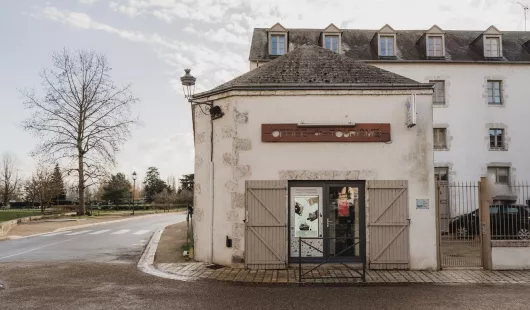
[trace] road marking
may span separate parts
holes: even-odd
[[[72,238],[70,239],[69,239],[54,243],[39,247],[29,250],[15,254],[2,257],[0,257],[0,260],[7,258],[24,254],[30,252],[47,247],[62,243],[70,241],[76,238]]]
[[[47,234],[41,235],[45,237],[58,235],[72,232],[70,231],[60,231],[62,232],[58,232]]]
[[[68,234],[66,235],[71,236],[72,236],[86,233],[91,231],[93,230],[82,230],[84,231],[79,231]]]
[[[88,234],[91,235],[95,235],[104,233],[110,231],[110,229],[105,229],[107,230],[102,230],[90,233]]]
[[[122,229],[124,230],[120,230],[112,233],[110,234],[123,234],[130,231],[131,230],[126,229]]]
[[[138,231],[132,234],[137,235],[141,235],[149,232],[149,230],[140,230]]]

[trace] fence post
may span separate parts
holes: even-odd
[[[482,250],[483,268],[486,270],[492,270],[492,259],[490,215],[490,194],[488,181],[488,177],[481,177],[479,184],[479,203],[480,231],[482,243]]]
[[[435,187],[436,191],[435,196],[435,201],[436,223],[436,230],[437,234],[436,243],[437,265],[437,270],[441,270],[441,247],[440,249],[441,243],[441,227],[440,223],[441,219],[440,212],[440,184],[436,179],[435,183]]]

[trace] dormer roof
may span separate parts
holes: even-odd
[[[382,27],[382,28],[378,30],[380,31],[376,31],[380,34],[396,34],[396,32],[390,25],[386,24],[386,25]]]
[[[495,26],[491,25],[487,30],[483,32],[483,34],[488,35],[502,35],[502,34]]]
[[[440,27],[435,24],[424,33],[428,34],[445,34],[445,33]]]
[[[327,33],[331,32],[332,33],[338,33],[342,32],[337,26],[332,23],[324,29],[323,32]]]
[[[267,30],[270,32],[287,32],[288,30],[284,27],[278,22],[279,23],[277,23]]]

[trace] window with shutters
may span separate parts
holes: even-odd
[[[490,150],[504,150],[505,148],[505,142],[504,144],[505,138],[505,134],[504,129],[496,128],[491,128],[490,127],[489,132]]]
[[[488,100],[488,104],[493,105],[501,105],[502,103],[502,82],[500,81],[488,80],[487,82]]]
[[[489,58],[497,58],[502,57],[501,54],[501,47],[500,38],[498,37],[485,37],[484,42],[484,57]]]
[[[444,55],[443,37],[441,36],[428,36],[427,43],[427,56],[430,57],[443,57]]]
[[[434,83],[434,85],[433,104],[440,105],[444,105],[445,103],[445,82],[443,81],[438,81],[432,80],[429,82]]]
[[[433,140],[434,145],[434,149],[439,150],[443,149],[447,149],[446,129],[447,128],[434,128],[433,131],[434,135]]]

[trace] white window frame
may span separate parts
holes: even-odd
[[[490,150],[505,150],[506,148],[506,133],[504,128],[489,128],[488,133],[489,139],[488,141]],[[494,146],[490,145],[492,141],[491,138],[493,136],[494,141]],[[499,142],[499,139],[500,141],[500,146],[498,146]],[[495,133],[492,135],[492,130]],[[499,138],[500,135],[500,139]]]
[[[433,145],[435,150],[444,150],[448,148],[447,143],[447,128],[433,128]]]
[[[330,33],[326,34],[323,34],[323,47],[337,53],[340,53],[341,43],[341,35],[337,33]],[[331,38],[331,47],[327,47],[326,44],[326,38],[329,37]],[[333,50],[333,38],[336,38],[337,42],[336,50],[337,51]]]
[[[446,100],[445,92],[446,94],[445,87],[445,80],[430,80],[429,82],[435,84],[433,96],[433,104],[436,105],[445,105],[446,101],[445,98]],[[437,87],[437,85],[441,85],[441,87]]]
[[[287,37],[287,33],[283,32],[270,32],[269,35],[269,55],[274,56],[280,56],[285,55],[288,51]],[[272,38],[276,36],[277,37],[283,36],[284,38],[284,52],[283,54],[279,54],[280,46],[278,43],[276,46],[276,50],[274,54],[273,51],[273,45]]]
[[[503,57],[502,54],[502,40],[501,36],[497,36],[485,35],[483,39],[484,43],[484,57],[487,58],[499,58]],[[497,42],[497,46],[495,50],[494,49],[492,42],[496,42],[495,41]]]
[[[503,84],[502,80],[487,80],[487,89],[488,101],[488,105],[503,105]],[[495,85],[498,84],[498,89],[499,93],[496,97],[495,90]],[[498,97],[498,103],[496,100]],[[490,98],[492,99],[490,102]]]
[[[487,171],[488,169],[488,176],[493,169],[493,171],[495,184],[499,184],[508,185],[510,184],[510,167],[494,166],[488,166]],[[506,177],[506,182],[502,181],[500,181],[500,177]],[[502,173],[498,172],[502,171]]]
[[[444,175],[443,173],[439,173],[439,171],[440,171],[444,172],[447,179],[445,181],[449,181],[449,168],[447,167],[435,167],[434,169],[434,173],[436,181],[444,181],[440,179],[440,176]]]
[[[394,57],[396,54],[396,35],[392,34],[379,34],[378,37],[378,52],[379,56],[384,57]],[[392,54],[388,54],[384,55],[382,53],[382,49],[381,42],[382,38],[391,39],[392,43]],[[390,40],[385,40],[385,49],[388,53],[388,41]]]
[[[427,35],[426,47],[426,51],[427,57],[444,57],[445,55],[445,44],[444,35],[442,34],[438,34],[434,35]],[[432,40],[439,39],[440,41],[440,49],[436,51],[436,44],[433,44],[433,48],[432,52],[429,48],[429,43],[432,38]]]

